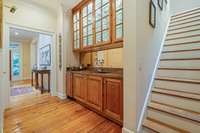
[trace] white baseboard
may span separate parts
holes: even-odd
[[[134,133],[134,132],[124,127],[122,129],[122,133]]]
[[[67,98],[66,95],[60,92],[58,92],[58,97],[63,100]]]

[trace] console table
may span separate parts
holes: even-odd
[[[41,94],[45,93],[44,92],[44,87],[43,83],[44,79],[42,78],[44,78],[44,74],[47,74],[48,76],[48,92],[50,92],[50,70],[32,70],[32,87],[33,85],[33,76],[35,72],[35,84],[36,82],[35,87],[36,89],[40,89],[41,90]],[[39,87],[39,80],[38,82],[39,78],[38,77],[40,73],[41,77],[41,87]]]

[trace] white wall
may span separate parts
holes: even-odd
[[[198,7],[200,7],[200,0],[171,0],[171,6],[170,11],[171,9],[171,14],[175,14],[183,11],[192,9]]]
[[[157,24],[154,30],[149,24],[149,4],[150,0],[139,0],[135,3],[128,0],[124,0],[124,17],[125,33],[124,62],[124,92],[124,126],[125,128],[135,132],[139,131],[138,125],[141,124],[143,108],[144,108],[145,99],[149,90],[154,72],[154,70],[158,57],[163,40],[165,36],[166,28],[167,27],[170,13],[169,8],[169,4],[166,6],[164,3],[164,8],[162,12],[157,5],[157,0],[154,0],[154,2],[157,7]],[[134,12],[137,14],[134,16]],[[136,6],[136,8],[133,7]],[[136,11],[133,10],[136,9]]]
[[[4,16],[5,20],[7,23],[11,23],[16,25],[25,27],[37,29],[46,31],[55,32],[56,30],[56,16],[55,12],[43,7],[41,7],[37,5],[26,3],[20,0],[5,0],[4,3],[6,5],[11,6],[15,5],[17,8],[17,10],[15,14],[11,14],[9,11],[10,9],[4,7]]]
[[[31,65],[30,64],[31,68],[31,70],[36,63],[37,65],[37,42],[38,44],[37,39],[35,39],[33,40],[32,41],[30,45],[32,46],[30,46],[31,48],[30,47],[31,50],[30,56],[31,55],[30,57]]]
[[[56,50],[57,48],[57,71],[58,71],[57,75],[58,85],[57,83],[58,89],[58,96],[62,99],[64,99],[66,96],[66,67],[70,65],[71,66],[75,65],[76,67],[79,63],[79,55],[76,54],[72,52],[72,48],[71,31],[71,16],[72,14],[70,8],[68,11],[64,11],[64,10],[63,6],[60,6],[57,15],[58,16],[57,23],[57,45],[58,43]],[[62,67],[60,71],[59,67],[59,42],[58,37],[60,33],[62,37]]]
[[[58,18],[57,19],[57,44],[58,44],[56,48],[57,50],[57,63],[56,61],[57,65],[57,78],[58,82],[57,86],[58,92],[58,96],[63,99],[66,98],[65,89],[64,90],[65,86],[64,83],[65,77],[64,79],[65,75],[64,77],[65,70],[65,66],[63,62],[63,58],[65,58],[64,53],[65,55],[64,51],[64,47],[63,43],[64,35],[63,37],[64,31],[64,11],[62,6],[59,6],[57,13]],[[60,52],[61,52],[62,56],[62,67],[60,70],[59,65],[59,56]],[[59,36],[60,34],[62,38],[61,42],[62,41],[61,43],[62,47],[61,51],[59,51]]]
[[[123,126],[124,124],[123,131],[125,133],[130,133],[130,131],[134,131],[136,128],[136,102],[136,1],[134,0],[124,0],[123,3],[124,3],[123,7],[124,11],[124,49],[123,53],[125,54],[123,56],[124,60],[123,64],[124,64],[124,110],[124,121]]]
[[[3,102],[2,89],[2,63],[0,63],[0,133],[3,132]],[[0,48],[0,62],[2,62],[2,52]]]

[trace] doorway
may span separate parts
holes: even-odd
[[[51,35],[46,34],[38,32],[21,29],[19,28],[11,27],[9,30],[9,64],[10,72],[9,70],[10,80],[10,106],[15,105],[19,103],[24,102],[24,100],[39,95],[41,95],[41,91],[40,89],[35,87],[36,81],[35,82],[35,77],[32,78],[32,72],[33,68],[38,68],[45,67],[45,69],[51,70],[52,68],[51,64],[51,60],[52,59],[45,56],[45,60],[41,55],[41,48],[48,46],[48,47],[52,47],[53,41],[53,36]],[[47,88],[47,84],[44,79],[44,83],[38,82],[41,84],[43,83],[44,84],[44,88]],[[48,64],[44,66],[44,63],[47,59],[48,58]],[[50,48],[48,52],[49,52],[50,57],[52,52]]]

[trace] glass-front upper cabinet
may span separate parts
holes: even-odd
[[[113,20],[114,24],[113,23],[114,28],[113,39],[115,42],[118,41],[122,41],[123,39],[123,7],[122,3],[123,4],[122,0],[114,0],[114,14],[113,12],[114,16],[113,14],[114,18],[114,22]]]
[[[81,15],[82,23],[82,35],[81,39],[82,41],[83,47],[88,47],[92,45],[93,45],[93,23],[92,25],[93,19],[92,13],[93,9],[93,3],[91,2],[87,3],[82,9],[82,17]]]
[[[80,12],[79,11],[73,14],[73,45],[74,43],[73,47],[74,45],[74,50],[79,49],[80,49]]]
[[[110,0],[94,0],[95,6],[94,5],[95,9],[94,11],[95,21],[95,44],[102,44],[109,43],[111,41],[110,36],[110,15],[111,17],[110,12],[110,6],[111,8]]]

